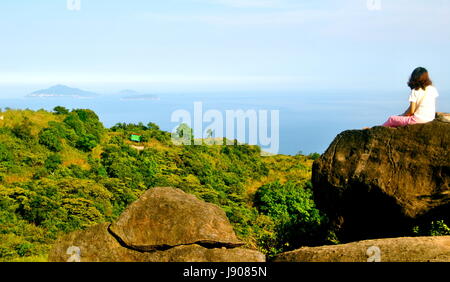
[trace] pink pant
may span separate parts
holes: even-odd
[[[414,124],[421,123],[421,122],[418,118],[413,115],[414,116],[391,116],[383,125],[383,126],[388,127],[399,127]]]

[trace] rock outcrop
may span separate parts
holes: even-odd
[[[149,190],[140,197],[139,201],[134,202],[124,211],[116,222],[111,225],[110,230],[128,246],[143,251],[161,249],[172,246],[192,244],[215,245],[231,247],[235,247],[243,245],[236,237],[232,227],[228,220],[224,211],[217,206],[200,200],[194,196],[185,193],[181,190],[168,188],[154,188]]]
[[[111,224],[106,223],[97,225],[86,230],[73,232],[62,237],[56,242],[49,255],[49,260],[57,262],[70,261],[95,262],[265,262],[265,256],[258,251],[241,248],[243,243],[238,240],[224,212],[218,207],[212,204],[206,203],[178,189],[165,187],[166,188],[153,188],[145,192],[140,199],[130,205],[122,214],[115,223]]]
[[[319,208],[325,211],[331,219],[340,238],[344,242],[367,239],[406,236],[413,226],[434,217],[449,220],[450,210],[450,124],[439,120],[428,123],[396,128],[375,127],[368,130],[354,130],[346,131],[338,135],[324,154],[313,164],[312,180],[315,200]]]
[[[445,122],[450,123],[450,113],[445,113],[440,112],[436,113],[436,120],[443,122]]]
[[[440,237],[410,237],[372,240],[368,240],[340,245],[325,246],[317,247],[306,247],[293,251],[280,254],[274,258],[274,262],[450,262],[450,236],[444,236]]]

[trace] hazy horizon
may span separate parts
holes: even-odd
[[[379,1],[380,9],[371,9],[366,0],[334,0],[312,1],[276,0],[203,0],[132,1],[80,0],[80,10],[69,9],[66,0],[29,1],[1,1],[0,6],[0,52],[2,56],[0,66],[0,86],[17,84],[50,86],[56,84],[66,84],[73,87],[98,89],[102,85],[144,85],[153,92],[240,91],[359,90],[377,90],[384,91],[404,89],[406,80],[413,69],[418,66],[427,67],[438,89],[450,89],[450,70],[444,62],[450,62],[450,1],[441,0],[429,1]]]
[[[439,89],[438,110],[450,113],[450,0],[425,1],[415,0],[333,0],[311,1],[285,0],[174,0],[156,1],[134,0],[130,1],[108,0],[44,0],[40,1],[0,1],[0,107],[43,108],[51,110],[54,105],[91,108],[97,111],[102,121],[108,126],[118,122],[156,122],[166,130],[171,130],[170,113],[177,108],[189,108],[195,100],[219,110],[247,108],[280,109],[280,128],[281,152],[293,154],[300,150],[307,152],[322,152],[341,130],[381,124],[389,115],[402,113],[407,108],[409,91],[406,83],[413,69],[419,66],[427,67],[435,86]],[[101,94],[98,99],[47,100],[25,99],[26,94],[59,84]],[[159,95],[160,101],[119,101],[105,96],[128,88],[141,93]]]
[[[301,151],[305,154],[316,152],[323,153],[338,133],[350,129],[360,129],[366,126],[373,126],[378,125],[385,121],[389,115],[398,114],[405,110],[407,105],[408,91],[395,91],[387,92],[373,91],[365,93],[339,91],[327,91],[269,92],[247,91],[249,92],[219,92],[211,93],[207,92],[183,93],[156,93],[160,99],[144,101],[134,100],[121,100],[121,95],[103,95],[87,99],[67,98],[26,98],[22,95],[21,98],[0,99],[0,109],[6,107],[23,109],[27,108],[35,110],[43,108],[50,111],[57,105],[69,108],[88,108],[94,110],[106,127],[110,127],[117,123],[144,123],[153,122],[159,125],[163,130],[172,131],[177,124],[171,122],[171,114],[176,110],[182,109],[193,113],[193,102],[204,102],[204,110],[216,110],[223,113],[227,110],[260,110],[280,110],[280,148],[279,153],[292,155]],[[450,93],[441,91],[437,103],[437,111],[448,111],[450,107]]]

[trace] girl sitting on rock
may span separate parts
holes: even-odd
[[[436,112],[436,99],[439,95],[437,89],[432,84],[432,82],[429,77],[428,71],[425,68],[419,67],[412,72],[408,85],[412,90],[409,98],[410,106],[403,115],[397,116],[392,116],[382,125],[386,127],[397,127],[420,123],[426,123],[434,120]]]

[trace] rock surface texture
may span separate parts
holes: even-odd
[[[167,188],[154,188],[149,190],[140,197],[140,200],[133,203],[124,211],[116,222],[111,225],[110,230],[124,242],[128,246],[142,251],[165,248],[165,247],[198,243],[234,247],[244,245],[236,237],[232,227],[227,218],[225,212],[215,205],[199,200],[195,196],[184,193],[183,190]]]
[[[135,202],[131,204],[113,224],[100,224],[86,230],[73,232],[62,237],[56,242],[49,255],[49,261],[61,262],[66,261],[97,262],[265,262],[265,256],[258,251],[241,248],[243,243],[238,240],[224,212],[218,207],[212,204],[206,203],[178,189],[166,187],[157,187],[147,191]]]
[[[386,239],[368,240],[340,245],[313,247],[305,247],[294,251],[283,253],[277,256],[273,261],[280,262],[450,262],[450,236],[444,236],[440,237],[410,237]]]
[[[436,120],[443,122],[445,122],[450,123],[450,113],[445,113],[440,112],[436,113]]]
[[[368,130],[349,130],[338,135],[326,151],[313,165],[312,179],[315,200],[319,208],[325,211],[332,221],[339,238],[344,242],[368,239],[398,237],[409,233],[414,225],[432,218],[440,218],[448,221],[450,213],[450,124],[443,121],[445,114],[431,123],[395,128],[375,127]]]

